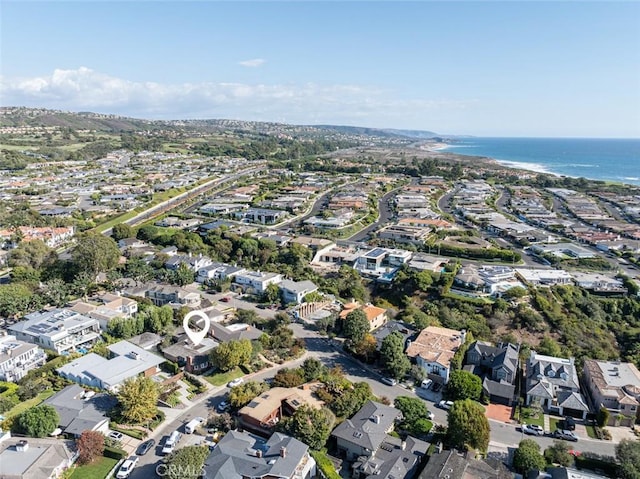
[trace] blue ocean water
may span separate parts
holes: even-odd
[[[444,151],[468,155],[490,157],[507,166],[574,177],[582,177],[591,179],[613,181],[640,185],[640,139],[586,139],[564,138],[486,138],[478,137],[449,140],[449,145]]]

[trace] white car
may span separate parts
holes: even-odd
[[[453,405],[453,401],[448,401],[442,400],[438,403],[438,407],[443,408],[441,409],[449,410]]]
[[[429,420],[433,421],[435,418],[435,416],[433,412],[429,411],[428,412],[427,416]]]
[[[540,436],[544,436],[544,430],[541,426],[537,425],[531,425],[523,424],[522,426],[522,430],[524,434],[531,435]]]
[[[112,439],[116,441],[121,441],[123,437],[123,433],[116,431],[112,431],[108,434],[108,438]]]
[[[231,381],[227,384],[227,387],[231,388],[237,386],[238,386],[243,383],[244,383],[244,379],[242,378],[238,378]]]
[[[571,431],[567,430],[561,430],[559,429],[554,432],[554,437],[569,441],[576,442],[578,441],[578,437]]]
[[[137,456],[132,456],[124,462],[121,466],[116,476],[117,479],[127,479],[130,475],[132,471],[137,464],[139,459]]]

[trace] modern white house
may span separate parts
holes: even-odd
[[[111,355],[108,359],[94,353],[90,353],[75,360],[61,367],[56,370],[60,376],[85,386],[95,387],[113,392],[117,392],[125,380],[141,375],[148,377],[155,375],[158,371],[158,366],[166,360],[127,341],[122,341],[108,346]]]
[[[233,283],[239,286],[245,291],[253,292],[257,294],[263,294],[269,284],[278,284],[282,281],[282,277],[279,273],[248,271],[234,275]]]
[[[16,382],[21,379],[31,370],[39,367],[45,364],[46,360],[46,353],[37,345],[18,340],[15,336],[0,332],[0,381],[12,382]]]
[[[55,310],[32,313],[25,316],[24,320],[12,325],[9,329],[19,340],[26,341],[60,353],[74,351],[83,348],[90,348],[100,338],[100,328],[98,320],[90,318],[71,310],[65,309],[55,309]]]
[[[292,303],[300,304],[304,301],[304,297],[309,294],[318,290],[318,287],[311,281],[307,280],[298,282],[290,280],[283,280],[279,285],[282,294],[283,300],[285,304]]]

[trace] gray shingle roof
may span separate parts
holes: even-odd
[[[387,437],[387,432],[391,427],[396,419],[401,415],[400,411],[392,407],[371,401],[369,401],[350,419],[346,420],[334,429],[331,435],[366,448],[374,452]]]

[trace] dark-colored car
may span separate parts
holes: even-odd
[[[137,455],[144,455],[155,446],[156,442],[154,439],[150,439],[140,444],[137,451]]]
[[[567,416],[558,424],[558,428],[566,430],[574,431],[576,427],[576,425],[575,420],[571,417]]]

